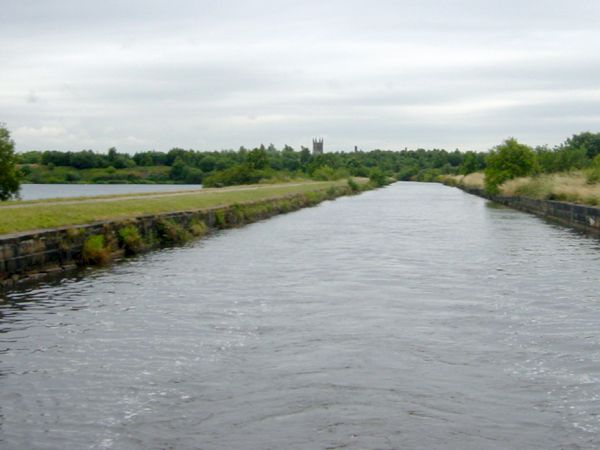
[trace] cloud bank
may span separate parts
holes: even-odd
[[[175,146],[205,150],[264,144],[308,146],[313,136],[324,136],[326,150],[374,149],[433,148],[486,150],[511,135],[529,144],[558,144],[571,134],[585,130],[600,131],[600,32],[595,19],[600,16],[600,3],[593,1],[570,2],[553,0],[488,2],[474,1],[267,1],[120,1],[86,2],[67,0],[22,0],[4,5],[0,25],[0,46],[3,63],[0,73],[0,120],[8,125],[19,150],[42,149],[80,150],[88,147],[101,152],[114,145],[121,151],[166,150]]]

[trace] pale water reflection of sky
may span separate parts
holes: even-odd
[[[415,147],[486,150],[511,135],[529,144],[558,144],[571,134],[585,130],[600,131],[600,2],[593,0],[568,1],[382,0],[361,1],[207,0],[132,1],[20,0],[3,2],[0,18],[0,118],[10,129],[19,149],[106,150],[110,145],[129,152],[151,149],[166,150],[175,146],[199,149],[218,149],[271,143],[309,146],[312,136],[324,136],[327,150]]]

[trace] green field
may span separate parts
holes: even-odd
[[[148,214],[164,213],[207,208],[254,201],[300,193],[306,193],[319,190],[325,190],[330,187],[348,185],[346,180],[331,182],[307,182],[272,185],[256,185],[223,189],[207,189],[193,192],[187,191],[172,193],[138,194],[100,197],[81,199],[76,198],[21,202],[10,202],[0,205],[0,234],[4,234],[70,225],[83,224],[106,220],[130,218]]]

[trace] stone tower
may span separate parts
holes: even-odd
[[[323,139],[321,138],[317,139],[313,139],[313,155],[318,155],[323,154]]]

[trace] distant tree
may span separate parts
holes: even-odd
[[[302,165],[305,165],[309,163],[311,159],[311,153],[309,149],[307,147],[301,146],[300,157],[300,161]]]
[[[24,164],[40,164],[42,161],[42,152],[36,151],[30,151],[18,154],[19,163]]]
[[[380,169],[376,168],[371,170],[369,177],[370,182],[376,186],[380,187],[386,185],[387,183],[387,177]]]
[[[174,161],[171,167],[169,174],[169,178],[173,180],[180,181],[184,180],[186,165],[184,161],[181,157],[177,157]]]
[[[118,156],[118,153],[116,148],[115,147],[111,147],[108,151],[108,160],[109,164],[114,166],[114,163]]]
[[[485,163],[484,156],[480,154],[476,153],[472,151],[467,151],[464,155],[463,161],[459,168],[459,172],[464,175],[479,171],[484,167]]]
[[[253,169],[263,169],[269,166],[269,162],[268,155],[266,150],[262,144],[261,147],[257,149],[254,149],[246,155],[246,163]]]
[[[485,180],[485,190],[491,194],[497,194],[501,184],[510,179],[530,175],[535,172],[537,165],[536,156],[532,149],[528,146],[520,143],[514,138],[509,138],[502,144],[494,148],[489,154],[486,159]]]
[[[574,135],[570,138],[565,141],[564,146],[572,149],[576,149],[580,148],[585,149],[586,154],[589,159],[593,159],[596,155],[600,154],[600,133],[583,132]]]
[[[17,159],[14,149],[14,142],[10,137],[10,133],[4,124],[0,124],[0,201],[5,201],[17,195],[20,187],[20,173],[16,167]]]
[[[63,165],[69,165],[78,169],[85,169],[101,167],[108,167],[109,165],[107,159],[104,155],[97,154],[90,150],[82,150],[84,151],[76,152],[70,154],[70,162],[60,164],[55,162],[56,166]]]

